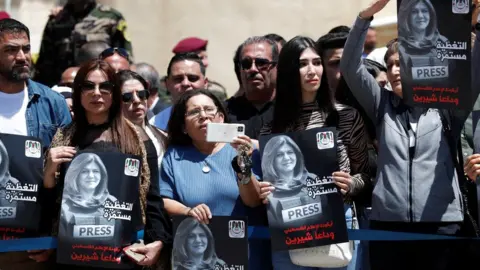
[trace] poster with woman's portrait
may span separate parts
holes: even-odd
[[[403,97],[407,104],[420,107],[447,109],[464,109],[472,106],[471,73],[471,16],[470,12],[471,0],[445,0],[441,1],[425,0],[397,0],[398,12],[398,33],[400,65],[400,74],[402,85]]]
[[[7,240],[35,236],[38,231],[40,223],[41,213],[40,189],[43,185],[43,156],[41,140],[31,137],[0,133],[0,240]]]
[[[139,193],[139,185],[141,169],[141,159],[136,156],[110,152],[80,152],[74,158],[61,172],[64,182],[59,225],[57,257],[58,263],[98,267],[128,269],[132,268],[132,263],[122,252],[122,248],[132,243],[135,239],[137,224],[141,223],[140,207],[138,203]]]
[[[247,217],[213,216],[208,225],[201,223],[192,217],[180,216],[173,217],[174,233],[174,240],[172,252],[172,266],[173,270],[196,270],[200,269],[209,270],[248,270],[248,226]]]
[[[260,137],[260,149],[263,180],[271,183],[276,188],[268,198],[267,212],[273,250],[288,250],[312,247],[347,242],[348,240],[342,195],[333,181],[332,174],[339,169],[337,158],[337,136],[335,128],[318,128],[299,132],[280,134],[274,134]]]

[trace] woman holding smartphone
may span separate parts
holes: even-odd
[[[161,194],[164,198],[165,207],[170,215],[181,215],[190,216],[203,223],[208,223],[211,216],[249,216],[249,222],[253,223],[261,217],[262,210],[252,209],[260,204],[258,189],[254,176],[242,162],[250,158],[253,151],[253,141],[246,136],[240,136],[234,139],[232,144],[207,141],[207,124],[212,123],[229,123],[227,113],[220,100],[209,91],[204,89],[185,92],[173,107],[172,114],[168,124],[169,135],[167,145],[167,149],[162,164],[160,179],[160,186]],[[267,260],[262,254],[262,246],[257,243],[250,242],[250,269],[267,269],[271,266],[267,253]],[[235,169],[242,171],[246,174],[236,173]],[[269,245],[264,245],[263,249],[269,249]],[[253,215],[257,212],[258,216]]]

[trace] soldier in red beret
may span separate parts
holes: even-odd
[[[206,67],[208,67],[208,59],[207,48],[208,40],[204,40],[196,37],[189,37],[179,41],[172,51],[175,54],[192,52],[198,54],[205,66]]]
[[[174,54],[185,53],[194,53],[198,55],[201,59],[205,67],[208,67],[208,60],[207,47],[208,41],[197,37],[187,37],[178,42],[172,51]],[[223,101],[227,99],[227,92],[225,87],[221,84],[213,80],[209,80],[206,88],[213,93]]]

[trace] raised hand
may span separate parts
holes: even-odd
[[[390,1],[391,0],[376,0],[372,2],[369,7],[360,12],[359,16],[363,19],[368,19],[370,18],[383,9]]]

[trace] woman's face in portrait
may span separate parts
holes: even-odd
[[[208,244],[208,238],[206,232],[199,226],[198,226],[190,232],[187,239],[186,248],[189,255],[203,256],[203,255],[207,248]]]
[[[428,26],[430,22],[430,13],[428,8],[426,4],[422,1],[416,4],[412,9],[409,22],[412,30],[416,32],[421,32],[425,31]]]
[[[218,113],[218,109],[215,104],[213,100],[209,97],[203,94],[199,94],[190,98],[186,103],[185,124],[185,131],[190,137],[193,141],[202,141],[202,142],[206,140],[207,124],[210,123],[224,123],[224,118],[222,114]]]
[[[300,57],[300,78],[301,82],[302,94],[315,94],[319,88],[321,84],[321,80],[323,72],[322,60],[318,54],[311,48],[306,48],[302,53]]]
[[[93,161],[83,168],[77,180],[80,190],[93,190],[97,187],[100,182],[101,178],[101,172],[100,168],[97,164],[97,163]]]
[[[277,151],[277,152],[274,158],[274,168],[278,175],[282,176],[283,175],[290,174],[294,169],[296,165],[297,160],[296,155],[294,150],[291,146],[286,143],[284,143]]]

